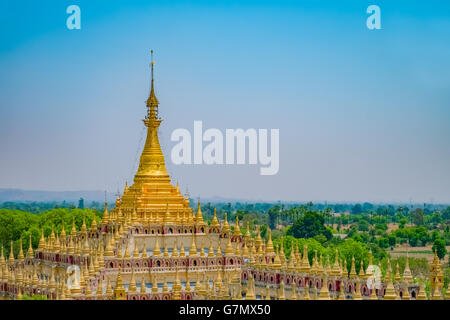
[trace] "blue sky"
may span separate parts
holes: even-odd
[[[450,202],[450,4],[440,1],[202,1],[18,1],[0,2],[0,187],[48,190],[115,190],[132,178],[143,142],[144,129],[142,123],[149,84],[149,50],[155,49],[156,71],[156,90],[164,122],[159,133],[166,155],[173,146],[169,136],[176,127],[192,130],[194,120],[202,120],[205,128],[280,128],[280,170],[276,176],[259,176],[259,166],[175,166],[166,159],[173,178],[194,197],[220,196],[258,200],[335,201],[377,201]],[[75,3],[81,7],[81,30],[67,30],[66,7]],[[371,3],[381,7],[381,30],[368,30],[366,9]]]

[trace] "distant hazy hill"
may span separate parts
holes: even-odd
[[[40,202],[63,201],[78,201],[81,197],[86,201],[96,201],[103,202],[105,198],[105,191],[46,191],[32,190],[10,189],[4,189],[0,188],[0,202],[13,201],[36,201]],[[107,201],[110,202],[114,199],[114,195],[111,193],[107,193]]]
[[[12,189],[0,188],[0,202],[5,202],[9,201],[22,202],[32,201],[41,202],[65,201],[70,202],[75,202],[82,198],[87,202],[94,201],[103,202],[105,198],[105,194],[104,191],[87,191],[83,190],[77,191],[50,191],[32,190]],[[238,202],[246,203],[247,202],[265,202],[263,201],[255,201],[243,199],[236,199],[220,197],[201,198],[202,203],[206,203],[211,202],[211,203],[220,202],[224,203],[229,202],[233,203]],[[107,201],[110,203],[114,202],[116,196],[112,193],[107,193]],[[195,207],[196,203],[197,199],[195,199]]]

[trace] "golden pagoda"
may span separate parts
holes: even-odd
[[[46,238],[42,229],[38,248],[33,250],[30,237],[28,250],[25,256],[20,240],[17,258],[12,249],[6,256],[2,247],[0,258],[0,298],[11,299],[20,299],[25,295],[42,294],[48,299],[87,300],[167,300],[242,299],[242,293],[249,301],[258,297],[286,299],[285,284],[291,286],[289,297],[294,300],[300,298],[296,291],[297,286],[304,300],[314,299],[325,300],[335,297],[345,301],[344,286],[357,289],[356,293],[348,292],[347,297],[361,299],[360,284],[367,276],[361,262],[359,275],[356,273],[354,256],[349,274],[345,263],[340,265],[337,249],[333,266],[326,255],[319,258],[316,252],[311,266],[308,256],[315,253],[305,245],[300,255],[299,243],[293,240],[290,252],[288,246],[284,247],[283,240],[276,246],[278,239],[272,239],[272,231],[268,230],[267,244],[261,237],[260,227],[250,230],[249,222],[243,235],[237,218],[232,231],[226,212],[223,223],[219,222],[215,209],[211,224],[204,220],[199,200],[195,215],[188,197],[181,194],[179,184],[173,185],[166,166],[158,135],[158,130],[162,122],[159,112],[159,102],[155,95],[154,64],[152,54],[150,94],[146,102],[147,111],[143,121],[147,131],[146,139],[139,161],[139,165],[131,184],[126,183],[123,192],[115,201],[115,206],[106,203],[102,221],[94,220],[88,227],[85,217],[76,217],[83,222],[78,231],[74,219],[68,235],[63,227],[59,235],[52,230],[50,236]],[[434,297],[442,291],[442,269],[436,254],[431,270]],[[386,294],[379,293],[378,299],[392,299],[396,298],[389,265]],[[402,278],[412,290],[417,290],[411,280],[411,275],[408,265]],[[418,299],[424,298],[424,291],[421,286]],[[151,290],[146,291],[146,278],[151,285]],[[322,283],[321,290],[317,296],[317,283]],[[195,287],[191,287],[190,281],[196,282]],[[372,290],[372,299],[377,298]]]

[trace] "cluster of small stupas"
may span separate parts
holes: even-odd
[[[64,226],[59,234],[53,232],[45,239],[43,231],[36,251],[30,246],[25,256],[21,242],[19,255],[15,258],[12,249],[7,260],[2,249],[0,257],[0,299],[20,299],[24,296],[43,295],[48,299],[81,300],[163,300],[222,299],[361,300],[427,299],[423,282],[419,285],[414,282],[407,262],[402,276],[397,265],[394,278],[390,263],[384,280],[375,285],[370,285],[369,279],[374,278],[372,257],[366,270],[361,262],[360,272],[356,273],[355,260],[348,267],[345,260],[340,261],[337,250],[333,263],[315,253],[310,265],[307,247],[299,248],[294,245],[287,258],[281,241],[280,247],[274,247],[269,229],[267,241],[262,239],[258,228],[252,234],[247,223],[245,233],[241,232],[239,220],[232,226],[228,223],[226,214],[224,221],[219,222],[215,213],[209,225],[203,218],[200,203],[195,214],[189,206],[189,198],[181,194],[178,185],[173,186],[165,167],[165,161],[159,142],[157,131],[162,120],[158,116],[158,101],[154,93],[153,62],[150,95],[147,101],[147,115],[143,121],[147,128],[147,137],[133,185],[126,187],[121,197],[117,199],[114,209],[109,212],[107,204],[101,223],[94,219],[89,228],[84,221],[79,231],[72,223],[70,232],[66,233]],[[430,271],[431,299],[450,299],[450,291],[443,293],[443,274],[441,265],[436,254]]]

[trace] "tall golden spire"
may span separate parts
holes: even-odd
[[[141,155],[140,160],[139,167],[135,177],[135,182],[140,180],[147,181],[148,176],[152,176],[151,179],[155,179],[155,176],[168,182],[170,182],[170,178],[166,170],[164,156],[161,150],[158,135],[158,129],[162,121],[159,117],[158,110],[159,103],[154,92],[154,80],[153,71],[154,67],[153,54],[153,49],[151,52],[152,57],[151,66],[151,72],[152,76],[150,94],[146,104],[148,109],[147,115],[143,121],[147,128],[147,136],[144,148]]]
[[[151,50],[151,85],[149,98],[147,100],[146,104],[149,109],[149,116],[151,111],[156,111],[156,115],[155,113],[156,119],[158,115],[157,113],[157,109],[151,110],[152,107],[157,108],[159,104],[154,91],[154,67],[155,63],[153,60],[153,50]]]

